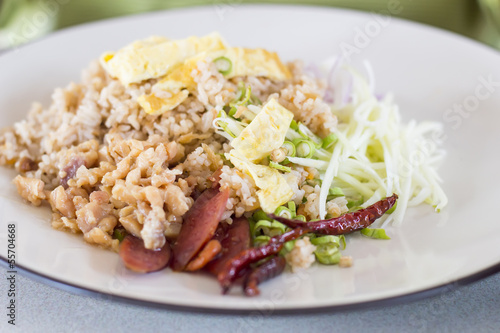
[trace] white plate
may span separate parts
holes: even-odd
[[[79,80],[80,70],[104,51],[116,49],[132,41],[155,34],[178,38],[219,30],[232,45],[274,49],[286,60],[298,58],[317,62],[340,52],[340,46],[349,44],[359,50],[351,57],[356,63],[368,58],[374,68],[378,92],[393,91],[405,120],[437,120],[445,122],[446,134],[445,146],[449,153],[441,172],[451,204],[438,215],[425,206],[409,210],[404,225],[387,230],[393,240],[381,241],[352,236],[345,253],[354,257],[354,266],[348,269],[320,266],[299,275],[286,274],[262,286],[262,296],[255,298],[243,297],[238,287],[223,297],[215,280],[205,276],[164,271],[141,276],[124,270],[117,255],[85,244],[80,237],[51,229],[49,208],[33,208],[22,201],[11,183],[14,171],[0,168],[1,256],[5,259],[7,223],[17,224],[17,259],[20,266],[35,274],[83,289],[149,303],[216,310],[261,310],[270,311],[348,307],[384,302],[409,295],[425,295],[439,287],[472,280],[500,270],[500,224],[497,211],[500,194],[500,130],[500,56],[498,52],[461,37],[428,27],[393,19],[383,23],[372,15],[335,9],[286,6],[243,6],[235,5],[164,12],[109,21],[69,29],[0,57],[0,126],[5,126],[23,118],[31,102],[37,100],[47,104],[54,88]],[[452,111],[456,103],[463,111]],[[359,31],[368,31],[364,40]]]

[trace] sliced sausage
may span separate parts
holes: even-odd
[[[180,271],[184,269],[188,263],[205,245],[212,237],[226,208],[229,195],[229,189],[225,189],[221,191],[217,188],[211,188],[204,191],[185,215],[181,230],[173,249],[173,256],[172,269],[176,271]]]
[[[220,255],[205,266],[206,270],[212,274],[217,275],[222,269],[227,261],[244,250],[249,248],[251,241],[249,224],[247,218],[236,218],[233,222],[227,229],[221,240],[222,249]]]
[[[222,247],[219,241],[215,239],[211,239],[207,244],[199,253],[194,259],[189,262],[185,269],[187,271],[196,271],[201,269],[216,256],[220,253]]]
[[[131,235],[127,235],[120,244],[119,254],[123,262],[127,268],[133,271],[141,273],[146,273],[160,270],[168,265],[171,255],[170,245],[166,242],[164,246],[159,250],[151,250],[145,248],[143,240]]]

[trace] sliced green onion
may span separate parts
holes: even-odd
[[[289,167],[284,166],[278,163],[271,161],[269,163],[269,167],[271,167],[281,171],[287,172],[291,172],[291,168]]]
[[[114,239],[118,239],[120,243],[121,243],[126,236],[127,236],[127,232],[123,229],[119,228],[116,228],[113,233],[113,237]]]
[[[294,219],[296,220],[300,220],[304,222],[306,222],[306,217],[303,215],[296,215]]]
[[[324,139],[323,140],[322,144],[322,148],[327,149],[331,148],[336,142],[337,142],[338,138],[335,133],[331,133]]]
[[[272,220],[264,211],[259,209],[260,210],[257,210],[253,213],[252,218],[255,222],[262,220],[272,221]]]
[[[279,206],[275,211],[274,214],[280,217],[291,219],[295,216],[295,212],[293,210],[293,212],[287,208],[283,206]]]
[[[334,244],[339,247],[340,245],[341,239],[340,241],[340,236],[326,235],[328,236],[322,236],[316,237],[313,239],[311,239],[311,243],[316,246],[324,245],[327,244],[331,243]]]
[[[340,249],[343,250],[346,248],[346,240],[345,235],[341,235],[339,236],[340,240]]]
[[[283,256],[291,251],[295,245],[295,241],[297,240],[293,240],[285,243],[283,247],[279,253],[282,257]]]
[[[217,124],[228,134],[233,138],[236,138],[236,136],[235,134],[231,132],[227,123],[227,122],[222,121],[218,121]]]
[[[298,131],[304,138],[305,139],[311,140],[314,144],[317,149],[321,148],[323,144],[323,140],[312,132],[308,127],[303,124],[299,122],[298,125]]]
[[[362,197],[358,197],[360,198],[352,198],[347,200],[347,207],[350,209],[357,207],[363,204],[364,202],[364,198]]]
[[[338,247],[335,244],[329,243],[318,247],[314,253],[318,262],[325,265],[329,265],[338,264],[340,260],[341,254]]]
[[[231,106],[228,112],[228,116],[233,117],[234,117],[235,113],[236,115],[237,109],[235,106]]]
[[[343,244],[345,249],[345,239],[343,235],[339,236],[328,235],[326,236],[322,236],[316,237],[311,239],[311,243],[317,247],[316,251],[314,252],[319,263],[328,265],[337,264],[340,260],[341,255],[339,249]]]
[[[259,235],[262,232],[264,235],[272,237],[275,236],[280,235],[286,232],[287,227],[283,224],[277,221],[272,221],[260,220],[255,224],[253,233],[254,237]]]
[[[257,247],[268,244],[270,240],[271,237],[263,235],[256,237],[253,240],[253,246],[256,247]]]
[[[228,75],[232,70],[232,64],[231,60],[226,57],[222,56],[220,57],[215,59],[214,62],[215,66],[220,73],[224,75]]]
[[[233,102],[235,103],[241,100],[244,95],[244,94],[246,90],[245,84],[243,82],[239,82],[238,87],[238,91]]]
[[[249,84],[246,88],[244,97],[241,101],[236,104],[240,105],[244,105],[248,104],[252,95],[251,91],[251,87]]]
[[[275,215],[285,218],[290,219],[292,218],[292,214],[289,209],[283,206],[279,206],[275,211]]]
[[[337,197],[344,196],[344,194],[343,190],[339,187],[332,187],[334,188],[329,188],[328,196],[329,195]]]
[[[374,229],[369,228],[365,228],[360,230],[361,234],[367,237],[375,239],[390,239],[389,235],[388,237],[384,229],[378,228],[372,228]]]
[[[299,140],[295,143],[296,149],[296,155],[301,158],[311,158],[314,154],[316,148],[315,144],[311,141],[307,140]]]
[[[290,126],[290,128],[296,131],[298,131],[298,123],[294,120],[292,119]]]
[[[294,144],[290,141],[284,141],[283,146],[282,144],[281,148],[285,149],[287,157],[288,156],[294,157],[296,154],[296,148]]]
[[[293,214],[293,216],[295,216],[296,210],[296,205],[294,201],[289,201],[287,204],[288,208]]]

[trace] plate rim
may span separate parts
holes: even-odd
[[[495,274],[500,273],[500,262],[471,275],[422,290],[397,296],[368,301],[363,301],[347,304],[342,304],[313,307],[315,306],[291,308],[278,308],[270,310],[260,310],[253,308],[241,309],[237,309],[213,307],[205,307],[197,305],[181,305],[173,303],[145,300],[108,293],[104,293],[93,289],[77,285],[70,282],[66,282],[32,270],[21,265],[16,264],[15,271],[32,280],[79,296],[83,296],[119,302],[123,304],[136,305],[157,309],[223,315],[223,314],[240,315],[246,315],[264,312],[266,316],[273,316],[297,314],[306,315],[312,315],[320,313],[337,312],[343,312],[353,310],[362,310],[406,304],[448,293],[470,284],[477,282]],[[7,259],[0,255],[0,265],[7,270],[9,265]]]
[[[181,305],[173,303],[141,299],[102,292],[95,289],[68,282],[45,274],[21,265],[16,264],[15,268],[16,272],[34,281],[80,296],[88,296],[128,304],[168,310],[215,314],[249,314],[257,312],[264,312],[268,315],[304,314],[308,315],[327,312],[357,310],[391,306],[417,301],[446,293],[496,274],[500,272],[500,261],[469,275],[424,289],[400,295],[367,301],[361,301],[345,304],[310,306],[291,308],[277,308],[268,313],[269,311],[248,307],[235,309],[218,307],[208,307],[200,305]],[[0,53],[0,61],[22,49],[82,29],[126,21],[135,18],[141,18],[164,15],[168,13],[187,13],[191,11],[201,11],[211,9],[214,5],[198,5],[180,8],[176,8],[133,14],[93,21],[68,27],[55,31],[36,40],[10,49]],[[391,16],[391,20],[423,30],[432,31],[464,43],[468,43],[480,48],[485,52],[492,53],[498,56],[500,52],[492,46],[452,31],[403,18]],[[343,12],[350,15],[367,17],[371,12],[321,5],[253,3],[255,4],[239,4],[237,8],[247,8],[254,9],[265,8],[297,10],[302,9],[321,12],[325,10],[336,12]],[[8,260],[0,254],[0,265],[8,270]]]

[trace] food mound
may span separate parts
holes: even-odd
[[[446,205],[446,197],[440,187],[436,167],[443,154],[437,145],[426,145],[418,164],[411,163],[410,154],[419,150],[427,135],[439,130],[439,123],[403,124],[390,95],[376,96],[372,83],[338,59],[326,65],[305,67],[300,61],[284,64],[276,53],[263,49],[230,47],[216,32],[205,36],[174,40],[158,37],[137,41],[115,52],[106,52],[83,72],[82,82],[55,90],[48,108],[35,103],[25,119],[4,130],[0,136],[0,163],[15,167],[20,174],[13,179],[20,195],[36,207],[47,201],[52,209],[52,226],[56,229],[82,234],[85,241],[118,252],[128,268],[138,272],[152,272],[169,266],[176,271],[202,271],[216,276],[225,292],[236,280],[242,280],[246,296],[259,294],[258,284],[290,268],[294,272],[315,263],[350,267],[353,258],[341,255],[346,234],[357,231],[370,238],[388,239],[382,227],[391,221],[400,223],[408,206],[430,203],[439,210]],[[380,217],[378,228],[367,228]],[[402,174],[409,163],[411,172]]]

